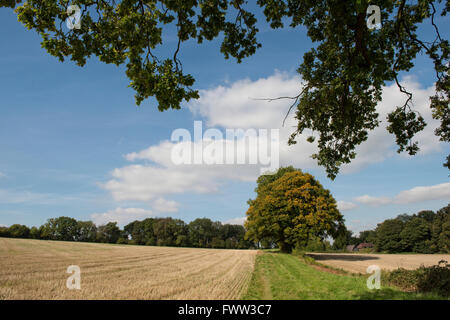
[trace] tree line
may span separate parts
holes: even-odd
[[[378,224],[374,230],[361,231],[358,237],[353,236],[351,231],[347,231],[346,234],[335,240],[333,247],[336,249],[343,249],[346,245],[350,244],[356,245],[360,243],[373,243],[377,252],[399,253],[404,252],[429,253],[450,253],[450,204],[436,212],[429,210],[424,210],[412,215],[402,214],[393,219],[388,219]]]
[[[167,218],[150,218],[140,221],[134,221],[128,224],[121,230],[116,222],[110,222],[104,225],[97,226],[91,221],[78,221],[72,217],[61,217],[48,219],[46,223],[38,228],[34,226],[30,228],[24,225],[16,224],[6,227],[0,227],[0,237],[23,238],[51,240],[108,243],[163,246],[210,248],[245,249],[254,247],[253,242],[244,239],[246,231],[244,227],[240,225],[223,224],[219,221],[215,222],[207,218],[199,218],[189,223],[183,221],[179,219]]]

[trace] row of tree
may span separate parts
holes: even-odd
[[[373,243],[376,251],[393,253],[404,252],[429,253],[450,253],[450,204],[436,212],[429,210],[424,210],[412,215],[402,214],[393,219],[388,219],[377,225],[376,230],[368,230],[360,232],[359,237],[352,236],[351,231],[347,231],[346,235],[335,240],[334,245],[335,249],[343,248],[346,244]]]
[[[412,252],[425,253],[450,252],[450,205],[437,211],[422,211],[411,216],[403,213],[394,219],[389,219],[379,224],[375,230],[362,231],[357,238],[346,228],[342,214],[338,210],[336,202],[329,190],[325,189],[313,176],[292,167],[281,168],[273,174],[260,176],[257,181],[256,198],[248,201],[249,207],[245,226],[224,224],[205,218],[199,218],[187,224],[180,219],[166,218],[149,218],[142,221],[135,221],[125,226],[122,231],[114,221],[97,227],[92,221],[80,221],[67,217],[50,219],[40,227],[29,228],[22,225],[13,225],[8,228],[0,228],[0,236],[23,238],[112,243],[126,243],[144,245],[240,249],[256,247],[261,248],[278,248],[283,252],[290,252],[295,248],[308,251],[341,250],[350,244],[373,243],[377,252]],[[329,240],[334,238],[333,245]]]
[[[180,219],[166,218],[149,218],[142,221],[131,222],[122,229],[118,227],[116,222],[111,222],[97,227],[92,221],[81,221],[68,217],[49,218],[43,226],[29,228],[25,225],[15,224],[9,227],[0,227],[0,237],[26,238],[50,240],[90,242],[148,245],[211,248],[246,249],[254,247],[253,242],[244,240],[246,230],[240,225],[231,225],[213,221],[207,218],[199,218],[187,224]]]

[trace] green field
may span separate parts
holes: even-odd
[[[269,252],[265,252],[256,256],[256,263],[254,272],[247,292],[242,299],[286,300],[323,299],[341,300],[380,299],[443,299],[438,296],[429,294],[423,294],[403,292],[398,289],[390,287],[383,287],[378,290],[369,290],[366,285],[366,277],[357,275],[339,274],[318,270],[301,258],[293,255]],[[383,286],[383,280],[381,277],[381,283]]]

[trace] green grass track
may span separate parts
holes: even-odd
[[[288,254],[268,252],[264,252],[257,255],[255,268],[250,285],[246,294],[241,298],[252,300],[307,300],[311,299],[316,300],[333,300],[388,299],[440,299],[435,295],[427,295],[407,292],[403,292],[398,289],[390,287],[382,287],[378,290],[369,290],[366,284],[367,278],[359,275],[336,274],[316,269],[297,256]],[[383,280],[381,277],[381,285],[383,285]]]

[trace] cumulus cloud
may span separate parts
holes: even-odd
[[[234,166],[210,166],[194,165],[188,168],[187,166],[177,167],[158,167],[142,165],[132,165],[121,168],[117,168],[112,173],[112,179],[100,185],[103,189],[110,191],[115,201],[119,201],[134,200],[139,201],[150,202],[165,195],[190,193],[201,194],[213,193],[218,192],[220,186],[225,180],[244,181],[255,181],[258,171],[254,169],[255,173],[252,178],[244,172],[240,177],[238,173],[246,170],[240,170]]]
[[[291,100],[263,101],[259,98],[271,98],[285,96],[296,96],[302,87],[302,82],[295,74],[294,76],[284,73],[276,73],[272,76],[254,81],[246,80],[238,81],[227,87],[221,86],[200,92],[201,97],[198,101],[194,101],[188,105],[193,113],[203,116],[211,126],[252,128],[280,128],[280,161],[282,165],[292,165],[307,169],[317,167],[316,163],[310,156],[317,151],[317,145],[306,142],[304,137],[300,137],[296,145],[288,146],[287,142],[296,124],[293,112],[288,118],[285,127],[281,126],[283,117],[288,110]],[[381,123],[379,127],[369,133],[369,139],[357,148],[357,158],[342,167],[342,173],[349,173],[358,171],[371,164],[381,162],[388,158],[400,156],[396,153],[395,138],[386,131],[387,122],[386,118],[388,113],[393,110],[395,106],[403,105],[406,97],[400,93],[395,83],[383,88],[382,101],[378,104],[377,109]],[[414,109],[420,113],[428,124],[425,129],[416,136],[421,148],[420,154],[441,151],[441,143],[434,133],[435,129],[439,126],[439,122],[433,119],[429,107],[429,97],[434,94],[435,87],[422,88],[419,83],[410,77],[405,77],[402,82],[403,86],[413,93],[413,99]]]
[[[281,100],[269,102],[258,100],[262,98],[271,98],[283,96],[296,96],[301,86],[301,82],[297,75],[293,76],[286,73],[276,72],[274,75],[254,81],[247,79],[236,81],[227,87],[221,86],[212,89],[200,91],[200,99],[193,101],[188,104],[189,109],[196,115],[200,115],[207,120],[209,126],[220,126],[226,128],[280,128],[288,107],[289,102],[285,100]]]
[[[344,211],[353,209],[357,207],[357,204],[351,202],[345,201],[338,201],[337,204],[339,210]]]
[[[164,140],[158,145],[150,146],[149,148],[142,150],[138,152],[134,152],[127,154],[123,157],[129,161],[144,160],[149,160],[156,163],[161,164],[170,164],[171,155],[174,144],[168,140]]]
[[[134,164],[113,170],[111,174],[112,179],[100,185],[111,193],[116,201],[134,200],[141,201],[150,201],[168,194],[191,193],[208,193],[217,192],[224,181],[243,181],[254,182],[261,172],[261,167],[269,167],[270,163],[262,163],[259,151],[251,148],[245,143],[246,137],[239,134],[231,139],[227,139],[226,130],[222,130],[223,136],[209,140],[197,141],[187,141],[177,142],[166,140],[142,150],[125,155],[125,159],[129,161],[151,161],[150,165]],[[207,126],[216,126],[233,129],[255,129],[259,136],[259,129],[280,129],[285,114],[288,108],[286,101],[275,101],[271,103],[254,99],[256,98],[295,94],[300,86],[299,78],[278,73],[271,77],[255,81],[245,80],[239,81],[228,87],[219,87],[214,89],[202,91],[200,100],[188,105],[191,111],[204,117],[207,125],[203,128],[206,132]],[[196,150],[201,150],[208,146],[222,145],[224,149],[233,142],[236,161],[238,155],[246,154],[245,164],[207,164],[177,165],[173,162],[172,154],[174,147],[180,147],[184,145],[192,149],[192,157],[196,157]],[[301,150],[302,156],[296,157],[294,161],[289,160],[279,165],[293,165],[304,168],[314,166],[313,160],[309,157],[313,150],[311,144],[306,144],[304,150],[296,145],[296,150]],[[291,151],[287,145],[287,139],[291,131],[285,128],[280,130],[280,158],[284,158]],[[257,164],[249,164],[248,160],[257,153]],[[270,161],[274,158],[269,153]],[[192,133],[194,128],[188,128]],[[268,134],[270,139],[271,134],[269,130]]]
[[[234,218],[226,221],[224,222],[223,223],[223,224],[238,225],[244,225],[244,223],[246,219],[246,217],[237,217],[239,218]]]
[[[365,195],[361,196],[354,198],[354,200],[360,203],[361,203],[372,206],[379,206],[388,204],[392,202],[392,199],[388,197],[373,197],[368,195]]]
[[[281,97],[289,97],[296,96],[302,87],[302,82],[298,75],[276,72],[274,75],[253,81],[246,79],[237,81],[226,87],[222,86],[207,90],[200,90],[200,99],[189,103],[188,107],[195,115],[199,115],[206,119],[208,126],[227,128],[258,129],[278,129],[280,138],[280,162],[282,166],[291,165],[303,168],[317,168],[316,162],[310,157],[317,149],[316,144],[307,143],[305,137],[298,137],[296,145],[288,146],[287,142],[296,124],[293,111],[283,127],[283,120],[293,100],[285,99],[267,101],[262,99]]]
[[[433,200],[446,199],[450,199],[450,183],[444,183],[430,186],[421,186],[415,187],[411,189],[403,191],[392,197],[375,197],[367,195],[362,196],[354,198],[353,200],[360,203],[372,206],[380,206],[390,204],[397,204],[395,203],[405,204],[426,201]]]
[[[125,155],[126,159],[130,161],[147,160],[153,163],[149,165],[136,164],[114,169],[111,174],[112,178],[99,186],[111,192],[114,200],[119,201],[133,200],[150,202],[169,194],[195,193],[200,194],[217,192],[224,181],[242,181],[253,182],[260,175],[262,167],[269,167],[270,163],[263,166],[258,162],[249,165],[247,160],[244,164],[225,164],[205,163],[206,159],[201,164],[176,164],[172,157],[172,151],[184,144],[192,153],[192,161],[200,151],[215,145],[219,149],[226,148],[232,141],[224,139],[220,140],[191,142],[177,142],[162,141],[159,145],[155,145],[143,150]],[[246,158],[251,158],[255,151],[237,142],[245,139],[245,136],[235,140],[235,163],[238,155],[246,154]]]
[[[111,192],[113,197],[117,201],[133,200],[142,201],[149,201],[166,194],[174,194],[187,192],[200,193],[205,193],[217,190],[217,182],[205,176],[202,177],[192,170],[171,170],[168,168],[162,168],[150,166],[138,165],[132,165],[121,168],[117,168],[112,173],[113,179],[101,186]]]
[[[300,137],[296,145],[288,146],[287,141],[296,124],[294,113],[289,116],[285,126],[280,126],[292,100],[263,101],[258,99],[297,95],[302,86],[302,82],[297,76],[278,72],[269,77],[251,81],[247,79],[238,81],[227,87],[221,86],[212,89],[200,91],[201,99],[191,102],[188,106],[193,113],[203,116],[211,126],[219,126],[225,128],[279,128],[281,141],[280,156],[282,165],[293,165],[303,168],[310,168],[317,167],[315,161],[310,156],[317,151],[316,144],[307,143],[304,137]],[[373,163],[381,162],[387,158],[397,156],[395,142],[395,138],[385,130],[387,125],[386,117],[388,113],[393,110],[395,106],[403,105],[406,97],[400,93],[395,83],[383,88],[382,101],[378,104],[377,109],[381,125],[369,134],[369,139],[357,148],[357,157],[350,164],[344,165],[342,169],[343,173],[355,172]],[[429,106],[429,98],[435,91],[434,86],[422,88],[419,83],[410,77],[405,77],[402,82],[403,86],[413,93],[413,99],[414,109],[420,113],[428,124],[424,131],[415,136],[421,148],[420,155],[441,150],[441,143],[434,133],[435,129],[439,126],[439,121],[433,119]]]
[[[306,142],[305,137],[299,137],[296,145],[288,146],[287,142],[296,125],[294,113],[290,114],[283,128],[283,119],[289,108],[291,100],[278,100],[269,102],[260,99],[297,95],[303,85],[298,76],[285,73],[276,72],[273,76],[252,81],[248,79],[240,80],[230,84],[206,90],[201,90],[199,100],[189,102],[187,106],[192,113],[202,117],[206,123],[204,130],[214,126],[223,136],[209,140],[175,141],[166,140],[142,150],[135,151],[124,156],[130,162],[145,162],[145,164],[132,164],[112,171],[110,180],[100,185],[111,193],[114,199],[118,201],[133,200],[150,202],[170,194],[191,193],[208,193],[217,192],[225,181],[245,181],[254,182],[260,173],[261,165],[193,164],[175,164],[172,157],[174,148],[185,147],[192,150],[192,157],[198,157],[198,150],[208,145],[225,146],[231,142],[226,137],[226,129],[279,129],[279,164],[283,166],[292,165],[306,170],[317,167],[316,161],[310,156],[317,151],[317,145]],[[343,167],[343,174],[359,170],[373,163],[381,162],[390,157],[397,157],[394,137],[386,131],[386,115],[397,105],[403,104],[405,97],[398,91],[398,87],[394,84],[383,89],[383,100],[377,107],[382,125],[371,132],[367,141],[357,148],[357,156],[352,163]],[[414,93],[414,106],[428,122],[426,129],[417,137],[422,148],[421,154],[439,151],[441,147],[439,140],[434,135],[434,129],[438,126],[438,122],[432,119],[429,107],[429,96],[433,94],[434,87],[423,88],[411,78],[404,78],[402,84]],[[392,200],[367,196],[363,196],[356,199],[361,203],[372,205],[382,205]],[[342,203],[343,210],[350,210],[353,205]],[[194,135],[194,123],[192,128],[186,128]],[[256,151],[248,150],[248,156]],[[237,147],[236,152],[244,152]]]
[[[443,183],[438,185],[430,186],[420,186],[401,192],[395,197],[395,201],[401,203],[408,203],[424,201],[431,200],[446,199],[450,199],[450,183]]]
[[[125,225],[133,221],[138,220],[142,220],[154,216],[153,211],[139,208],[115,208],[117,209],[110,210],[104,213],[95,213],[91,215],[91,218],[94,223],[98,225],[103,225],[109,222],[117,222],[121,226]]]

